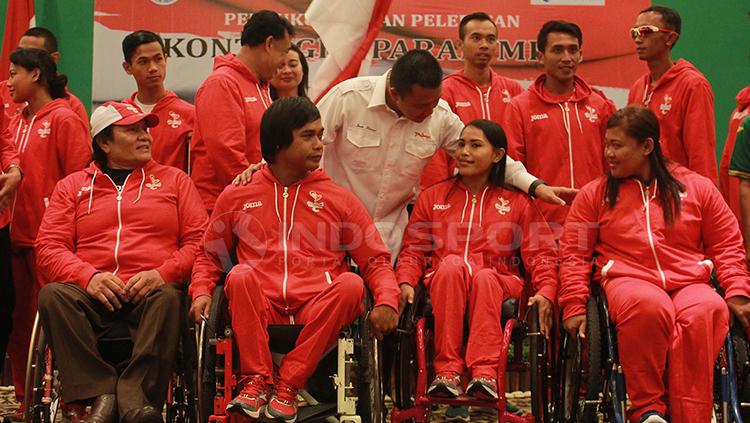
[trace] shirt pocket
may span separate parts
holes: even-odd
[[[355,127],[347,128],[346,138],[350,143],[359,148],[378,147],[381,143],[380,135],[376,131],[372,131],[364,128]]]
[[[437,144],[432,141],[418,138],[410,138],[406,140],[405,151],[409,154],[421,160],[430,158],[434,155],[437,149]]]

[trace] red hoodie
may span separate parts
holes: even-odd
[[[6,118],[4,113],[0,113],[0,173],[8,169],[9,166],[13,164],[20,167],[20,160],[9,130],[5,125],[4,119]],[[11,207],[0,213],[0,228],[4,227],[10,222],[11,212]]]
[[[467,124],[476,119],[484,119],[493,120],[500,123],[506,109],[512,98],[521,93],[523,89],[520,84],[513,80],[502,76],[491,70],[491,84],[486,87],[480,87],[471,79],[464,74],[463,69],[445,77],[442,82],[442,92],[441,96],[449,105],[452,111],[457,114],[463,123]],[[455,168],[455,162],[445,150],[438,150],[423,171],[420,186],[422,190],[453,175]]]
[[[14,116],[9,128],[20,156],[20,165],[24,172],[24,177],[18,189],[12,213],[11,230],[11,239],[14,246],[25,247],[33,247],[38,228],[56,183],[65,176],[86,167],[91,159],[91,138],[85,125],[81,120],[69,107],[65,99],[56,99],[46,104],[32,117],[27,116],[27,109]]]
[[[581,79],[575,76],[575,90],[571,95],[557,96],[543,87],[547,76],[542,73],[525,92],[514,98],[508,108],[502,125],[508,139],[509,155],[524,164],[530,173],[540,178],[550,185],[580,188],[604,173],[603,137],[607,121],[616,109],[614,103],[605,97],[603,93],[591,88]],[[568,205],[562,207],[540,202],[539,207],[548,222],[554,223],[555,232],[559,235],[569,209]]]
[[[737,105],[730,116],[728,133],[720,163],[720,189],[725,200],[739,221],[740,217],[739,190],[739,178],[729,177],[728,172],[736,141],[736,137],[739,127],[742,122],[750,113],[750,85],[739,91],[736,97]]]
[[[261,117],[271,102],[268,90],[249,69],[232,54],[216,57],[213,71],[200,87],[195,97],[195,131],[192,143],[193,164],[191,166],[193,179],[206,207],[210,212],[219,194],[234,178],[251,164],[261,162],[259,134]]]
[[[26,105],[26,103],[14,103],[6,81],[0,82],[0,99],[3,103],[6,120],[6,124],[10,123],[10,122],[14,116],[20,113]],[[84,123],[87,129],[89,128],[89,118],[86,110],[82,102],[71,92],[66,87],[65,92],[68,96],[65,100],[70,108],[75,112]]]
[[[646,74],[635,82],[628,95],[628,104],[639,104],[650,108],[658,116],[661,132],[660,141],[665,156],[690,169],[709,178],[717,184],[717,168],[715,156],[715,126],[713,96],[709,82],[692,64],[684,59],[680,59],[657,81],[652,84],[650,74]]]
[[[447,255],[457,255],[462,257],[472,273],[485,268],[495,269],[499,273],[519,276],[517,252],[520,248],[524,267],[532,276],[531,280],[537,292],[554,302],[557,290],[557,245],[549,227],[540,213],[526,194],[498,187],[488,186],[479,194],[474,195],[461,183],[454,179],[439,183],[425,190],[418,198],[405,233],[401,251],[397,263],[397,276],[400,283],[405,282],[415,286],[428,269],[428,278],[436,269],[429,263],[438,263]]]
[[[193,299],[203,295],[212,295],[215,284],[225,269],[233,272],[252,271],[267,275],[263,293],[279,309],[291,314],[318,294],[340,274],[349,270],[345,258],[347,251],[357,264],[375,299],[376,305],[386,305],[397,311],[400,291],[390,261],[391,257],[366,209],[354,194],[334,183],[321,168],[288,187],[283,187],[265,165],[246,186],[228,186],[219,197],[194,268],[189,292]],[[235,251],[239,264],[232,267],[229,256]]]
[[[85,290],[93,274],[99,272],[112,272],[125,283],[138,272],[156,269],[167,283],[183,283],[187,281],[207,222],[207,216],[197,191],[188,176],[177,169],[151,161],[144,166],[134,170],[127,178],[120,194],[111,179],[93,162],[85,169],[70,175],[58,183],[40,227],[36,245],[38,266],[46,280],[75,283]]]
[[[617,282],[619,278],[633,278],[652,283],[670,292],[690,284],[708,284],[714,266],[726,298],[737,296],[750,297],[750,279],[745,264],[745,255],[739,226],[717,189],[708,179],[681,166],[673,166],[672,174],[687,187],[681,195],[681,213],[672,226],[665,226],[662,208],[658,199],[656,181],[647,187],[635,179],[625,179],[621,182],[617,201],[614,208],[609,208],[605,195],[607,177],[602,177],[586,185],[576,196],[565,224],[565,229],[561,242],[560,288],[559,303],[564,309],[564,319],[585,313],[593,261],[596,271],[593,277],[604,285]]]
[[[193,130],[195,109],[193,105],[181,99],[173,91],[167,91],[166,95],[157,102],[151,112],[159,117],[159,124],[149,130],[154,142],[152,146],[152,159],[159,163],[178,168],[189,174],[189,139]],[[125,104],[130,104],[140,110],[139,106],[135,101],[136,91],[127,99],[123,100]]]

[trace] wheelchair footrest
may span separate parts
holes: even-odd
[[[299,408],[296,422],[300,422],[312,420],[318,420],[330,416],[335,416],[337,415],[335,403],[325,403],[311,406],[304,406]],[[268,419],[261,415],[261,418],[254,421],[261,422],[274,422],[274,420]]]

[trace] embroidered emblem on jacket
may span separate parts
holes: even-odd
[[[666,115],[671,109],[671,103],[672,97],[667,94],[665,94],[664,99],[664,103],[662,103],[659,107],[662,115]]]
[[[465,101],[461,102],[457,102],[455,103],[455,107],[470,107],[471,105],[472,104],[468,101]]]
[[[80,197],[81,197],[84,192],[88,192],[91,190],[91,186],[87,186],[82,186],[80,190],[78,191],[77,196]]]
[[[146,187],[152,190],[156,190],[160,187],[162,186],[162,185],[159,179],[158,179],[153,175],[149,175],[151,182],[146,184]]]
[[[139,113],[137,114],[143,113],[131,104],[127,104],[127,102],[125,105],[126,109],[134,113]]]
[[[495,206],[498,211],[500,215],[504,215],[510,211],[511,209],[510,204],[509,206],[509,201],[504,199],[501,195],[498,198],[498,203],[495,204]]]
[[[531,122],[537,121],[538,120],[547,119],[550,117],[545,113],[541,113],[543,114],[537,114],[531,115]]]
[[[584,115],[590,122],[594,123],[598,121],[598,115],[597,110],[590,106],[591,105],[586,105],[587,112],[584,113]]]
[[[510,103],[512,100],[510,93],[507,89],[503,89],[501,92],[503,96],[503,100],[502,98],[503,103]]]
[[[245,202],[243,206],[243,211],[251,208],[255,208],[259,207],[263,205],[262,201],[255,201],[253,202]]]
[[[310,191],[309,193],[312,198],[312,201],[308,201],[307,204],[312,210],[313,212],[317,213],[324,207],[325,203],[322,201],[323,195],[314,191]]]
[[[258,101],[257,97],[252,96],[250,97],[245,97],[245,102],[248,103],[252,102],[256,102]]]
[[[433,204],[433,211],[438,210],[446,210],[450,208],[452,206],[449,204]]]
[[[432,139],[431,135],[424,132],[419,131],[415,131],[415,136],[421,138],[425,140],[430,140]]]
[[[41,128],[37,131],[40,137],[40,138],[44,139],[48,137],[51,133],[50,122],[46,120],[42,122],[42,128]]]
[[[181,119],[179,114],[169,110],[168,114],[172,118],[167,121],[167,123],[171,128],[175,129],[179,127],[183,123]]]

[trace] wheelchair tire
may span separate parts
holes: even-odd
[[[532,414],[536,423],[550,423],[550,403],[549,370],[548,345],[545,337],[540,334],[529,337],[530,372],[531,374],[531,400]],[[528,324],[529,332],[534,333],[540,333],[540,328],[537,309],[535,305],[531,311]]]
[[[558,379],[560,394],[560,402],[557,409],[558,414],[557,418],[560,423],[576,423],[579,412],[579,401],[581,382],[581,348],[580,341],[577,336],[573,337],[563,330],[562,332],[559,356],[559,367],[560,373]]]
[[[740,403],[750,403],[750,346],[743,330],[739,328],[736,325],[730,328],[731,333],[732,345],[734,349],[735,371],[737,379],[737,397]],[[740,407],[740,411],[743,421],[750,422],[750,409],[745,407]]]
[[[45,373],[47,361],[52,357],[46,337],[40,322],[36,332],[36,346],[33,352],[33,367],[31,371],[31,381],[30,392],[26,393],[26,398],[33,399],[27,404],[29,416],[27,421],[34,423],[55,423],[57,411],[60,404],[60,386],[59,381],[54,374],[51,380],[45,381]],[[50,400],[45,403],[43,400],[45,383],[52,383],[52,390]]]
[[[197,365],[195,338],[194,329],[184,327],[182,336],[179,343],[176,363],[170,386],[172,402],[166,404],[166,423],[197,423],[198,417],[196,383],[195,373]]]
[[[587,324],[586,335],[587,339],[586,348],[581,354],[583,373],[581,376],[581,380],[585,388],[585,401],[595,401],[600,400],[604,382],[603,371],[603,367],[604,363],[603,358],[605,349],[601,313],[597,301],[590,295],[587,304]],[[599,420],[597,413],[599,409],[596,405],[589,403],[584,403],[579,406],[581,423],[597,423]]]
[[[357,386],[358,393],[357,412],[363,423],[385,423],[384,406],[381,376],[382,372],[380,348],[379,344],[372,334],[367,317],[370,313],[366,313],[359,318],[357,336],[355,340],[355,356],[358,357]],[[365,310],[371,310],[372,302],[368,293],[365,297]]]
[[[202,348],[201,357],[202,362],[197,377],[200,390],[198,397],[199,407],[199,418],[202,423],[206,423],[210,415],[213,414],[214,398],[216,394],[216,382],[217,378],[216,365],[216,361],[217,357],[215,340],[224,336],[224,330],[227,320],[226,315],[227,305],[227,301],[224,293],[223,286],[217,286],[213,292],[211,307],[208,321],[205,326],[204,338],[202,344],[198,347]]]

